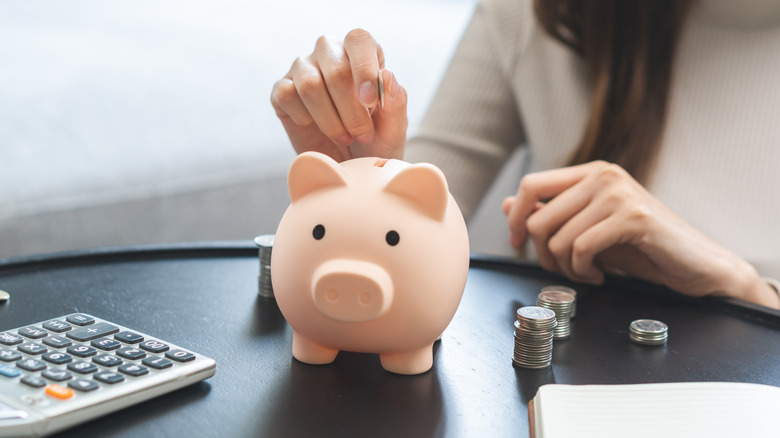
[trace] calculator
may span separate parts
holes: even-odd
[[[103,319],[82,313],[74,313],[0,333],[0,437],[33,436],[44,436],[140,402],[206,379],[215,374],[216,364],[214,360],[163,340]]]

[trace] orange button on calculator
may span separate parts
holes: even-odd
[[[45,391],[48,395],[52,396],[59,399],[70,399],[73,395],[73,391],[69,389],[62,386],[56,384],[52,384],[47,387]]]

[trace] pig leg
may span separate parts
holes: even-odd
[[[385,370],[398,374],[403,374],[410,375],[423,373],[431,369],[433,362],[433,350],[432,352],[433,342],[424,347],[419,349],[404,352],[380,354],[380,360],[382,365]]]
[[[293,331],[292,353],[295,358],[301,362],[309,364],[328,364],[333,362],[338,354],[339,350],[324,347],[301,335],[295,331]]]

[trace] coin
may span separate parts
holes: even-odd
[[[664,323],[660,321],[647,319],[640,319],[632,322],[630,326],[631,330],[641,333],[648,333],[646,334],[655,333],[659,334],[663,333],[667,333],[669,327]]]
[[[547,290],[541,292],[538,298],[549,304],[569,308],[574,301],[575,297],[571,293],[555,290]]]
[[[0,303],[2,303],[7,302],[10,298],[10,294],[7,292],[3,290],[0,290]]]
[[[545,330],[554,328],[557,325],[555,313],[551,310],[536,306],[526,306],[517,310],[517,317],[516,326],[519,324],[531,329],[540,330]]]
[[[536,306],[524,306],[526,307],[519,308],[516,313],[517,313],[518,319],[523,318],[538,320],[548,320],[555,317],[555,313],[548,309]]]
[[[551,286],[546,286],[541,289],[541,292],[550,291],[548,290],[556,291],[565,292],[573,295],[575,299],[572,305],[571,318],[574,318],[576,314],[577,300],[577,294],[576,290],[570,287],[558,285],[549,285]]]
[[[537,298],[537,306],[551,310],[555,313],[557,324],[554,330],[554,339],[559,340],[570,338],[571,333],[571,328],[570,321],[572,308],[575,298],[572,294],[566,292],[555,290],[547,290],[540,293]]]
[[[538,306],[526,306],[516,310],[517,320],[513,322],[515,327],[514,342],[513,365],[524,368],[533,369],[542,369],[548,367],[551,363],[553,344],[554,330],[557,325],[556,315],[554,311]]]
[[[378,73],[378,81],[379,99],[380,107],[384,109],[384,91],[383,76],[381,68]]]
[[[647,345],[661,345],[667,342],[668,336],[668,326],[664,323],[660,321],[649,319],[639,319],[631,322],[629,334],[630,339],[636,343]]]
[[[271,234],[256,236],[254,241],[258,248],[259,261],[260,265],[258,279],[258,294],[263,297],[268,298],[274,298],[274,295],[271,278],[271,258],[275,235]]]

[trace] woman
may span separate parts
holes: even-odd
[[[368,155],[432,162],[444,170],[463,212],[468,218],[512,150],[527,143],[533,172],[523,178],[516,194],[503,201],[513,247],[530,240],[543,267],[576,281],[599,284],[605,272],[616,271],[665,285],[684,294],[730,296],[780,309],[780,293],[776,282],[768,277],[780,278],[780,235],[774,228],[780,221],[780,128],[776,122],[780,109],[780,82],[775,77],[780,65],[780,2],[775,0],[727,1],[578,1],[484,0],[478,7],[416,137],[406,142],[406,94],[384,62],[382,47],[364,30],[351,31],[343,41],[322,37],[312,54],[295,61],[289,73],[274,86],[271,100],[297,152],[316,149],[339,160]],[[376,73],[381,70],[385,104],[380,107]]]

